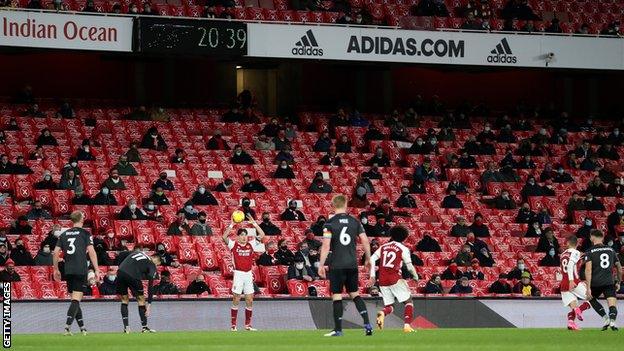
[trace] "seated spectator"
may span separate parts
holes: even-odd
[[[414,180],[421,180],[425,182],[428,181],[438,181],[438,176],[435,170],[432,166],[430,158],[424,158],[422,165],[416,167],[413,176]]]
[[[64,173],[61,177],[59,185],[59,189],[64,190],[73,190],[75,191],[78,187],[82,187],[80,180],[76,175],[74,171],[74,170],[71,169]]]
[[[114,196],[110,194],[110,189],[106,187],[102,187],[100,191],[94,197],[91,202],[92,205],[117,205],[117,201],[115,197]]]
[[[364,140],[368,141],[381,140],[385,139],[385,137],[381,131],[373,124],[371,123],[368,128],[367,132],[364,135]]]
[[[119,175],[119,173],[116,168],[112,168],[109,173],[109,177],[102,183],[102,187],[105,187],[111,190],[125,190],[126,186],[123,180]]]
[[[95,157],[91,151],[90,146],[91,148],[89,139],[84,139],[80,147],[77,149],[76,154],[76,159],[79,161],[94,161]]]
[[[613,183],[608,185],[607,190],[608,197],[609,196],[620,197],[624,197],[624,183],[622,178],[616,177],[613,182]]]
[[[22,215],[18,216],[16,221],[12,221],[11,227],[9,229],[9,234],[32,234],[32,227],[29,223],[27,218],[25,215]]]
[[[534,223],[530,223],[524,236],[525,237],[538,237],[542,236],[543,231],[542,227],[540,223],[536,221],[532,222]]]
[[[423,292],[425,294],[443,294],[444,292],[441,282],[441,278],[439,274],[433,274],[430,279],[425,286]]]
[[[304,242],[306,242],[307,243],[310,250],[318,251],[322,245],[320,241],[316,239],[314,233],[311,229],[308,229],[304,232],[305,236]]]
[[[554,267],[558,267],[560,264],[560,258],[558,253],[554,248],[550,248],[547,252],[545,256],[538,262],[539,266]]]
[[[587,193],[584,202],[583,202],[585,210],[590,211],[604,211],[606,210],[604,206],[601,201],[595,198],[592,193]]]
[[[469,266],[473,257],[470,245],[464,244],[461,249],[453,260],[453,262],[457,264],[458,266],[465,267]]]
[[[225,139],[223,139],[222,135],[220,130],[216,130],[210,140],[208,141],[206,146],[208,150],[230,150],[230,147]]]
[[[431,153],[432,149],[431,151],[430,145],[426,144],[420,136],[416,140],[409,149],[408,152],[410,154],[416,154],[423,155]]]
[[[58,224],[54,224],[51,230],[47,233],[45,237],[42,241],[40,245],[40,250],[42,250],[45,245],[49,246],[49,247],[52,251],[56,246],[58,239],[58,238],[62,232],[61,230],[61,226]],[[9,248],[10,247],[10,243],[8,243],[8,239],[7,241],[3,242],[0,243],[0,245],[5,244],[9,244]]]
[[[596,176],[589,182],[585,191],[586,193],[590,193],[595,196],[607,196],[608,194],[606,185],[604,184],[600,178],[600,177]]]
[[[59,118],[63,118],[70,119],[75,117],[75,114],[73,109],[69,103],[69,102],[66,101],[61,104],[57,113],[56,112],[56,117]]]
[[[412,183],[409,188],[410,193],[421,194],[426,194],[427,192],[426,186],[423,180],[418,179],[414,179]]]
[[[129,199],[126,206],[122,208],[118,216],[118,219],[123,220],[147,220],[150,218],[145,211],[137,206],[137,203],[135,199]]]
[[[37,266],[52,266],[53,262],[52,261],[52,254],[49,245],[45,245],[42,249],[40,249],[34,259],[34,264]]]
[[[258,137],[254,143],[255,146],[255,150],[262,151],[276,150],[275,149],[275,145],[272,140],[268,139],[266,135],[262,133],[258,135]]]
[[[481,25],[479,23],[476,19],[473,13],[468,13],[464,22],[461,26],[460,28],[462,29],[469,30],[478,30],[482,29]]]
[[[156,127],[152,127],[148,129],[145,135],[144,135],[140,145],[141,148],[152,149],[152,150],[163,151],[167,149],[167,145],[163,137],[158,131]]]
[[[542,186],[536,183],[536,181],[535,177],[531,176],[527,177],[527,181],[523,187],[521,191],[521,195],[523,199],[523,201],[528,201],[528,197],[533,196],[544,196],[544,192]]]
[[[293,262],[289,265],[287,275],[287,279],[289,280],[293,279],[311,282],[314,281],[314,273],[310,270],[310,266],[306,267],[303,257],[297,256],[293,258]]]
[[[377,147],[375,153],[372,158],[368,160],[368,165],[371,166],[377,165],[379,167],[389,167],[390,165],[390,160],[388,156],[386,155],[381,147]]]
[[[481,266],[486,267],[492,267],[495,263],[492,257],[491,251],[488,246],[484,241],[479,239],[475,237],[474,233],[470,232],[466,237],[466,245],[468,245],[473,256],[479,260]]]
[[[151,8],[151,4],[149,2],[145,2],[143,5],[143,9],[142,13],[143,15],[147,15],[156,16],[160,14],[156,11],[157,10]]]
[[[253,158],[247,152],[243,151],[242,146],[237,144],[238,145],[235,145],[233,156],[229,159],[231,164],[243,165],[251,165],[255,164],[255,162]]]
[[[452,294],[471,294],[473,291],[472,287],[469,284],[469,279],[465,277],[461,277],[454,286],[450,289],[449,293]]]
[[[141,162],[141,157],[138,148],[139,145],[135,142],[131,142],[129,150],[126,152],[125,156],[127,157],[127,161],[130,162]]]
[[[580,165],[580,169],[586,171],[599,171],[602,167],[602,166],[598,160],[598,159],[597,155],[593,154],[590,157],[586,158],[582,161]]]
[[[465,169],[470,169],[477,168],[477,165],[476,160],[473,156],[469,155],[467,151],[464,149],[458,159],[459,165],[460,168]]]
[[[581,239],[581,242],[579,248],[580,251],[583,252],[590,248],[592,245],[590,241],[590,232],[595,228],[594,221],[589,217],[585,217],[582,223],[582,226],[578,228],[575,234],[577,238]]]
[[[318,216],[316,221],[310,226],[310,230],[313,232],[315,236],[322,236],[323,234],[323,228],[326,222],[326,217],[323,215],[319,215],[321,216]]]
[[[200,211],[194,208],[193,203],[187,201],[182,209],[178,210],[183,212],[187,220],[197,220],[199,216]]]
[[[36,145],[41,146],[58,146],[58,143],[56,139],[51,133],[49,129],[46,128],[41,131],[41,133],[39,136],[36,141]]]
[[[6,266],[4,270],[0,271],[0,282],[17,282],[21,281],[21,278],[19,274],[15,271],[14,266],[15,268],[15,263],[10,259],[8,260],[7,260],[5,264]]]
[[[161,272],[160,276],[160,280],[158,284],[152,287],[152,294],[157,295],[175,295],[180,293],[178,287],[171,282],[171,273],[165,270]]]
[[[158,207],[154,202],[153,200],[149,199],[148,198],[143,207],[143,210],[146,214],[148,218],[146,219],[150,220],[161,221],[163,220],[162,215],[159,211]]]
[[[170,191],[174,191],[175,187],[173,183],[168,177],[167,172],[163,171],[161,171],[159,175],[159,179],[156,180],[152,185],[152,189],[154,190],[158,188],[159,187],[163,189],[164,190]]]
[[[211,205],[215,206],[218,205],[218,202],[214,196],[207,190],[205,185],[199,184],[197,189],[193,194],[190,200],[193,204],[201,206]]]
[[[18,156],[16,159],[16,163],[12,165],[11,173],[14,174],[19,174],[24,175],[33,173],[33,171],[25,162],[25,160],[23,156]]]
[[[409,194],[409,189],[407,186],[403,186],[402,188],[401,186],[401,194],[397,200],[396,201],[395,206],[401,208],[417,208],[416,199]]]
[[[95,7],[94,0],[87,0],[87,1],[84,8],[83,8],[82,12],[99,12],[97,8]]]
[[[500,273],[497,280],[493,283],[492,283],[488,289],[488,292],[492,294],[511,294],[512,292],[512,288],[510,284],[508,283],[507,279],[507,275],[504,273]]]
[[[291,141],[291,140],[286,137],[286,133],[285,130],[280,130],[277,136],[273,138],[273,142],[275,146],[275,150],[282,151],[287,149],[292,150]]]
[[[612,160],[616,161],[620,159],[617,149],[613,148],[611,144],[604,144],[597,150],[597,154],[598,158],[600,158]]]
[[[175,220],[170,224],[167,231],[167,235],[183,235],[183,233],[190,234],[191,227],[189,225],[185,215],[185,212],[181,210],[177,212],[177,216]]]
[[[288,249],[288,243],[287,239],[282,239],[278,241],[278,249],[274,256],[276,260],[276,264],[283,265],[291,265],[294,261],[295,256],[293,252]]]
[[[42,180],[34,184],[34,188],[38,190],[55,190],[58,188],[57,184],[52,178],[51,172],[46,170],[45,172],[44,170],[44,175]]]
[[[501,11],[502,18],[508,19],[531,20],[538,20],[539,18],[533,11],[528,4],[528,0],[509,0],[505,6]]]
[[[148,200],[153,202],[154,204],[158,206],[165,205],[169,205],[170,203],[162,187],[158,186],[155,190],[152,191],[148,199]]]
[[[243,184],[240,190],[240,191],[244,192],[257,193],[261,193],[266,191],[266,187],[259,181],[261,180],[252,180],[251,175],[247,173],[243,175]]]
[[[224,114],[221,119],[222,122],[231,123],[242,122],[245,120],[245,116],[241,112],[239,109],[239,105],[237,104],[232,104],[229,111]]]
[[[205,279],[203,274],[198,274],[194,280],[190,283],[189,284],[186,290],[186,294],[194,294],[199,295],[205,293],[211,294],[209,293],[211,293],[210,289],[207,284],[206,285]]]
[[[273,241],[269,241],[266,245],[266,251],[261,254],[256,261],[257,265],[262,266],[273,266],[277,264],[277,259],[275,258],[275,254],[277,251],[277,244]]]
[[[547,252],[551,249],[553,249],[557,252],[560,252],[560,246],[558,240],[554,236],[554,230],[550,227],[545,229],[543,234],[540,238],[537,245],[536,252]]]
[[[530,278],[531,277],[531,273],[526,267],[525,263],[523,259],[517,259],[517,262],[516,267],[509,272],[507,274],[508,279],[515,280],[520,280],[523,275],[528,274]]]
[[[82,187],[78,187],[74,192],[74,196],[71,201],[72,201],[72,204],[77,205],[92,205],[92,201],[91,197],[84,193],[83,189]]]
[[[268,212],[263,212],[262,217],[262,221],[259,225],[265,233],[265,235],[273,236],[274,235],[281,235],[282,232],[280,228],[275,225],[270,219],[270,213]]]
[[[311,193],[323,193],[327,194],[333,192],[333,187],[329,183],[324,180],[322,172],[317,172],[313,181],[308,188],[308,192]]]
[[[270,122],[270,123],[265,124],[261,132],[261,134],[265,135],[272,138],[278,135],[279,131],[283,129],[280,125],[277,118],[272,118]]]
[[[223,182],[219,183],[214,189],[215,192],[231,192],[231,189],[233,184],[233,180],[228,178],[226,178]]]
[[[198,212],[198,218],[197,220],[190,229],[189,234],[196,236],[208,236],[213,235],[213,231],[207,221],[207,214],[203,211]]]
[[[466,184],[456,179],[452,179],[449,183],[446,190],[447,195],[451,190],[453,190],[457,193],[455,194],[463,194],[467,193],[467,189]]]
[[[118,162],[113,166],[113,169],[117,170],[118,175],[123,176],[134,176],[138,175],[138,173],[135,168],[128,160],[128,156],[126,155],[121,155],[119,158]]]
[[[455,224],[451,227],[450,234],[453,237],[466,237],[471,231],[470,226],[468,226],[466,222],[465,217],[459,215],[457,216],[456,217],[456,224]]]
[[[36,149],[30,153],[29,156],[29,160],[38,160],[40,161],[46,159],[45,154],[43,150],[43,146],[38,145],[34,148]]]
[[[335,145],[336,152],[345,153],[351,153],[352,151],[352,144],[347,134],[342,134],[338,140],[337,141]]]
[[[416,248],[417,251],[426,252],[440,252],[442,251],[440,246],[437,240],[433,238],[429,235],[425,234],[421,240],[417,243]]]
[[[483,216],[481,213],[475,213],[473,221],[469,228],[472,233],[477,237],[489,237],[490,235],[489,229],[487,225],[485,223],[484,225]]]
[[[454,262],[453,261],[441,275],[441,279],[444,280],[455,280],[459,279],[463,277],[463,273],[458,267],[457,263]]]
[[[607,232],[609,237],[617,238],[618,234],[616,227],[620,226],[620,225],[624,224],[624,204],[620,203],[616,203],[616,210],[608,215],[606,222],[607,226]]]
[[[340,167],[342,166],[342,162],[341,157],[337,155],[335,147],[331,147],[327,154],[322,157],[319,162],[319,164],[323,165],[336,166]]]
[[[616,20],[612,22],[607,26],[600,32],[601,35],[612,36],[617,36],[621,38],[622,34],[620,30],[620,22]]]
[[[306,221],[305,216],[301,211],[297,209],[297,201],[293,200],[290,200],[288,207],[281,215],[280,218],[283,221]]]
[[[8,246],[4,244],[0,244],[0,266],[3,266],[7,264],[10,259],[10,253],[7,247]]]
[[[286,160],[282,160],[274,173],[273,177],[277,179],[294,179],[295,175],[293,170],[290,166]]]
[[[112,270],[108,270],[105,277],[99,287],[99,291],[101,295],[106,296],[117,295],[116,279],[117,275],[116,276],[116,271]]]
[[[173,164],[181,164],[185,163],[186,159],[185,160],[186,155],[185,151],[183,149],[179,148],[178,147],[175,151],[175,153],[171,158],[170,162]]]
[[[328,131],[323,131],[319,136],[319,137],[315,143],[313,149],[313,151],[318,152],[328,152],[332,146],[332,139],[331,139]]]
[[[515,209],[517,207],[514,201],[510,196],[509,191],[504,189],[499,196],[496,197],[494,201],[494,206],[496,209],[503,210]]]
[[[521,280],[513,287],[513,293],[517,294],[521,294],[524,296],[540,296],[541,292],[538,287],[534,285],[531,281],[531,274],[527,272],[523,272],[521,276]]]
[[[170,266],[175,268],[180,267],[180,263],[176,261],[172,255],[168,252],[167,251],[165,245],[162,243],[158,243],[157,242],[155,251],[158,256],[160,257],[162,266],[168,267]]]
[[[16,266],[29,266],[34,265],[34,261],[31,254],[25,247],[22,238],[17,238],[15,242],[15,247],[11,249],[10,257],[14,262]]]
[[[531,210],[529,204],[525,202],[526,203],[523,203],[516,217],[515,223],[531,223],[535,221],[536,219],[536,213]]]
[[[452,189],[447,196],[445,196],[441,204],[442,209],[443,208],[453,208],[457,209],[459,208],[463,208],[463,203],[461,199],[456,196],[456,192]]]
[[[383,176],[379,170],[379,168],[375,166],[373,166],[367,171],[362,173],[361,175],[364,179],[368,179],[379,180],[383,179]]]
[[[470,267],[469,265],[464,273],[464,277],[468,278],[470,280],[484,280],[485,276],[482,270],[481,270],[479,261],[477,258],[473,258],[470,262]]]
[[[247,197],[245,197],[241,199],[241,206],[240,210],[245,214],[245,219],[246,217],[251,216],[255,221],[256,217],[256,213],[255,210],[251,208],[251,200]]]
[[[284,148],[278,152],[278,153],[275,158],[275,162],[278,164],[282,162],[282,161],[286,161],[289,165],[294,163],[294,156],[291,152],[291,147],[289,146],[284,146]]]

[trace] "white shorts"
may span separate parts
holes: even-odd
[[[235,294],[243,294],[247,295],[250,294],[254,294],[253,275],[251,271],[246,272],[234,270],[233,275],[233,279],[232,292]]]
[[[380,286],[380,294],[382,295],[384,304],[386,306],[394,304],[395,298],[401,303],[405,302],[411,298],[411,293],[409,287],[407,283],[404,279],[400,279],[394,285],[388,286]]]
[[[569,291],[561,291],[561,298],[564,306],[568,306],[571,302],[576,301],[579,299],[585,300],[587,295],[587,290],[586,286],[584,282],[580,282],[575,288]]]

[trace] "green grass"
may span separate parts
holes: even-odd
[[[346,330],[344,338],[322,338],[323,331],[262,331],[253,333],[249,332],[165,332],[154,334],[142,334],[136,333],[128,335],[104,333],[94,333],[87,336],[77,335],[70,337],[49,334],[13,335],[13,348],[17,350],[72,350],[91,351],[130,350],[168,351],[177,350],[294,351],[313,350],[331,351],[336,350],[450,350],[455,351],[478,350],[502,350],[509,351],[532,350],[620,350],[624,339],[624,332],[602,332],[596,329],[589,329],[578,332],[556,329],[429,329],[410,334],[404,334],[399,330],[386,330],[376,333],[371,337],[364,337],[362,330]]]

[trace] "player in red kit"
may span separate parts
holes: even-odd
[[[562,280],[560,284],[561,298],[564,305],[570,307],[571,311],[568,314],[568,321],[567,328],[570,330],[577,330],[581,329],[575,324],[575,319],[583,321],[582,312],[590,308],[590,304],[585,301],[579,307],[578,298],[585,299],[587,292],[587,288],[584,282],[579,279],[579,267],[581,263],[581,253],[576,249],[577,245],[577,237],[571,234],[566,240],[567,249],[560,255],[560,266],[562,273]]]
[[[413,279],[418,280],[418,275],[411,261],[411,257],[410,250],[401,243],[408,237],[408,230],[402,226],[396,226],[390,229],[390,233],[391,241],[380,246],[378,250],[371,256],[370,284],[374,286],[376,273],[375,269],[376,261],[380,260],[378,276],[378,281],[385,308],[377,313],[377,324],[379,329],[383,329],[385,316],[393,312],[393,306],[395,299],[405,305],[404,314],[404,332],[408,333],[414,331],[411,325],[413,318],[413,304],[411,298],[411,293],[406,281],[402,277],[402,266],[405,265],[408,270],[412,275]]]
[[[228,237],[235,225],[234,221],[225,229],[222,238],[232,253],[234,267],[232,291],[233,295],[233,302],[231,310],[231,331],[237,331],[237,322],[238,308],[241,296],[244,295],[246,304],[245,315],[245,330],[252,331],[257,331],[252,326],[251,322],[252,316],[252,308],[254,292],[252,269],[255,261],[255,256],[256,252],[264,252],[264,245],[262,244],[265,234],[253,218],[248,214],[247,219],[253,226],[256,230],[257,236],[249,241],[248,236],[248,231],[244,228],[239,228],[237,232],[237,236],[236,240],[232,240]]]

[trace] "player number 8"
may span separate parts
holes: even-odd
[[[349,245],[351,241],[351,238],[349,234],[347,234],[347,231],[348,227],[344,226],[346,227],[343,227],[340,233],[339,239],[341,244],[345,246]]]
[[[605,269],[609,267],[610,265],[609,255],[605,253],[604,253],[600,255],[600,264],[601,268]]]

